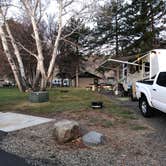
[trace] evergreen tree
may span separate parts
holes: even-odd
[[[163,0],[134,0],[130,3],[126,2],[122,0],[112,0],[99,9],[100,10],[95,18],[96,25],[91,36],[89,44],[90,44],[90,49],[96,48],[98,52],[104,49],[107,51],[107,54],[112,54],[109,50],[113,50],[113,54],[126,56],[126,55],[149,51],[151,49],[160,47],[158,41],[159,35],[161,31],[164,31],[164,26],[162,26],[161,21],[166,13],[165,6],[165,1]]]
[[[133,0],[131,4],[130,5],[126,5],[126,14],[125,25],[126,25],[123,31],[123,35],[129,38],[129,39],[126,44],[126,52],[134,53],[143,52],[149,51],[150,49],[157,48],[158,47],[157,42],[158,37],[161,29],[158,25],[165,13],[165,5],[163,0],[147,0],[141,1],[143,0],[136,0],[138,1]]]
[[[103,49],[100,48],[104,46],[107,48],[105,50],[109,52],[105,54],[110,54],[108,53],[112,52],[118,56],[120,54],[121,54],[122,49],[122,45],[123,37],[121,34],[122,28],[123,30],[124,12],[124,0],[112,0],[108,2],[103,6],[101,7],[96,16],[94,21],[96,22],[96,26],[94,27],[91,39],[89,43],[91,44],[91,48],[97,48],[99,51]]]
[[[61,78],[71,78],[75,75],[78,80],[78,75],[80,71],[81,70],[82,70],[84,65],[83,64],[85,60],[85,59],[81,50],[84,45],[84,37],[87,35],[88,31],[88,30],[82,22],[81,20],[78,20],[74,18],[72,18],[67,26],[65,27],[63,31],[63,35],[65,38],[60,42],[60,46],[59,51],[60,53],[58,57],[57,63],[59,67],[59,70]]]

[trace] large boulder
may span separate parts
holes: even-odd
[[[95,131],[90,131],[92,132],[89,132],[82,137],[83,143],[88,146],[95,146],[104,144],[106,141],[106,137],[102,134]]]
[[[53,135],[55,139],[58,143],[65,143],[72,140],[77,139],[81,135],[79,123],[75,121],[71,120],[60,120],[62,121],[57,122],[54,124]]]

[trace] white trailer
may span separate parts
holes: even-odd
[[[154,49],[143,55],[137,57],[134,61],[130,62],[128,61],[124,61],[113,59],[108,59],[108,61],[122,64],[122,78],[120,79],[122,84],[123,84],[125,90],[127,91],[130,88],[128,87],[132,87],[132,98],[136,98],[136,89],[135,84],[136,86],[136,81],[148,79],[150,80],[154,78],[158,72],[164,70],[166,67],[166,49]]]

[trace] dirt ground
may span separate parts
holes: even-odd
[[[105,166],[109,165],[126,166],[165,166],[166,158],[166,140],[165,138],[166,134],[165,130],[166,124],[166,116],[163,114],[156,114],[156,116],[150,119],[145,119],[140,115],[137,102],[132,102],[125,98],[114,98],[109,96],[111,100],[122,107],[126,107],[132,111],[134,115],[134,118],[124,119],[118,117],[114,117],[110,114],[106,113],[101,110],[83,110],[79,112],[61,112],[49,115],[45,115],[59,120],[64,119],[70,119],[78,121],[81,124],[83,132],[91,131],[94,130],[102,133],[107,136],[107,141],[106,145],[93,148],[87,147],[83,145],[81,139],[78,139],[72,142],[62,145],[57,145],[52,136],[52,129],[53,123],[49,123],[18,131],[9,134],[1,141],[0,148],[18,155],[25,158],[30,163],[33,165],[47,166],[58,165],[74,166],[78,165],[85,166]]]

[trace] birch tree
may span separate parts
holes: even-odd
[[[25,74],[23,65],[21,56],[20,56],[18,48],[12,35],[9,27],[8,24],[5,19],[5,16],[2,9],[2,4],[0,4],[0,17],[1,21],[0,30],[0,35],[2,43],[2,44],[4,51],[9,63],[11,68],[13,72],[14,77],[20,91],[25,91],[26,87],[25,82]],[[18,61],[18,67],[17,65],[13,58],[11,54],[7,40],[7,36],[3,28],[3,24],[5,26],[10,39],[11,39],[12,44],[14,49],[14,52]]]
[[[57,27],[57,31],[54,43],[53,42],[53,47],[50,60],[47,68],[45,64],[46,58],[43,53],[43,42],[46,42],[41,39],[40,30],[40,20],[41,22],[43,15],[44,17],[44,9],[42,8],[46,8],[46,3],[43,4],[44,1],[40,0],[20,0],[20,6],[22,10],[26,13],[28,19],[29,19],[33,29],[33,33],[32,36],[34,39],[36,46],[37,53],[35,54],[29,50],[25,46],[20,43],[16,41],[12,34],[10,27],[8,24],[6,16],[6,11],[1,5],[0,12],[0,19],[4,21],[1,22],[0,31],[0,35],[4,51],[7,58],[12,69],[16,82],[18,86],[21,91],[24,91],[29,88],[27,85],[27,80],[25,72],[25,68],[23,62],[22,56],[20,53],[20,47],[26,51],[31,56],[35,57],[36,61],[36,68],[35,77],[33,78],[33,82],[31,86],[34,91],[39,82],[40,84],[40,90],[46,90],[47,85],[53,74],[55,67],[55,63],[58,53],[58,49],[60,41],[60,40],[64,40],[73,33],[75,32],[75,30],[79,27],[77,27],[71,32],[65,36],[62,36],[62,32],[64,24],[63,24],[62,20],[65,15],[68,11],[66,10],[73,2],[74,4],[74,0],[56,0],[57,4],[55,7],[56,12],[57,16],[56,23]],[[8,41],[9,40],[12,45],[16,59],[16,62],[10,52]],[[84,11],[85,7],[85,5],[78,13],[77,11],[77,16]],[[4,29],[3,27],[5,27],[5,31]],[[6,5],[9,6],[11,5]]]

